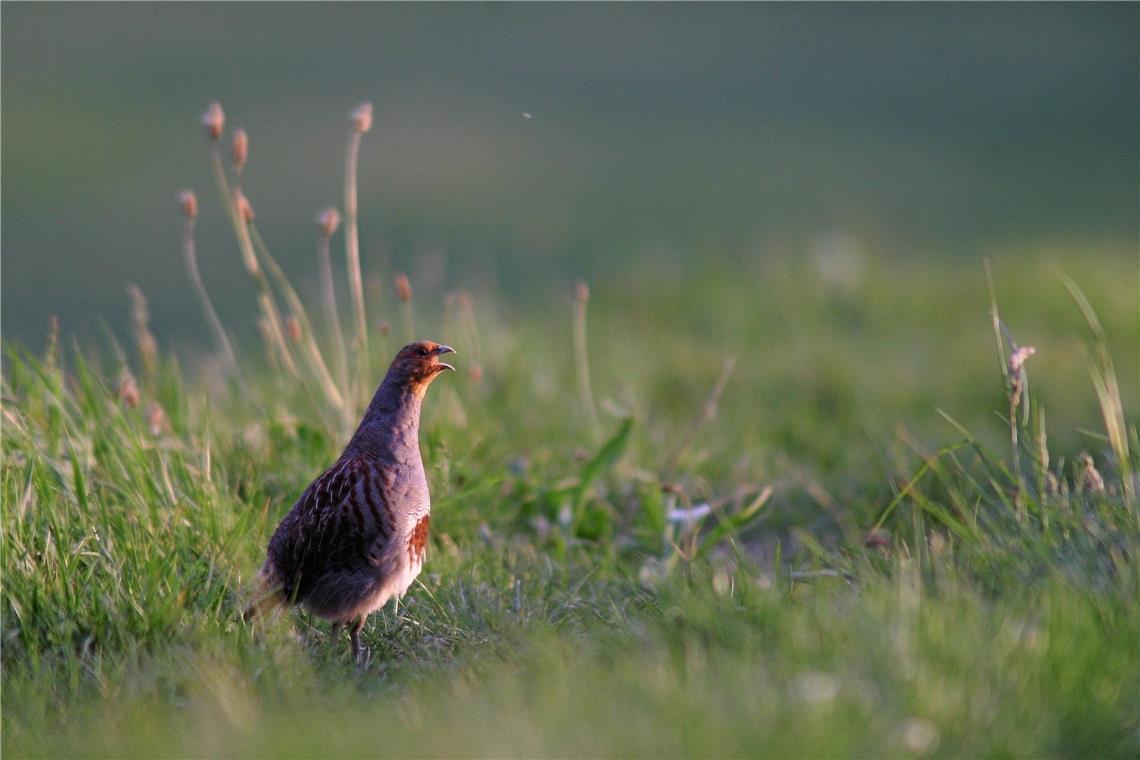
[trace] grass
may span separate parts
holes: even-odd
[[[9,756],[640,756],[645,755],[1134,756],[1140,752],[1140,515],[1127,478],[1137,470],[1136,410],[1136,343],[1134,256],[1108,253],[1067,285],[1048,264],[1057,254],[1026,254],[995,262],[996,316],[1018,343],[1038,349],[1026,365],[1033,379],[1011,405],[1001,330],[1002,365],[995,365],[988,295],[981,268],[950,261],[857,259],[838,280],[823,261],[746,258],[676,275],[639,267],[532,309],[497,296],[387,299],[393,316],[459,349],[460,372],[437,381],[425,405],[422,445],[434,499],[429,565],[400,607],[375,615],[364,632],[374,656],[366,672],[353,668],[345,647],[329,648],[326,624],[299,612],[247,625],[237,613],[275,522],[344,445],[343,408],[313,378],[310,333],[283,347],[275,333],[264,360],[238,347],[242,378],[220,382],[154,344],[140,315],[133,348],[52,348],[38,357],[8,344],[3,379],[3,753]],[[378,332],[370,336],[373,381],[401,340]],[[242,248],[263,264],[272,261],[255,233]],[[299,377],[283,367],[280,351],[296,352]],[[125,368],[139,396],[119,391]],[[325,346],[321,322],[305,323]]]

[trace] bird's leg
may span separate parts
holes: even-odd
[[[354,662],[359,667],[367,667],[367,660],[370,659],[370,651],[360,643],[359,636],[365,624],[367,615],[361,615],[350,631],[350,637]]]
[[[337,642],[341,631],[343,627],[343,621],[334,621],[331,626],[330,635],[330,647],[335,648]]]

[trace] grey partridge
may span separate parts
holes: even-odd
[[[307,487],[289,513],[281,520],[268,545],[267,560],[259,573],[262,607],[265,603],[300,604],[316,615],[332,621],[334,643],[343,625],[349,624],[353,659],[360,663],[364,655],[359,636],[368,615],[384,606],[390,599],[402,597],[419,573],[425,560],[430,512],[430,498],[419,446],[419,425],[422,400],[430,383],[443,371],[455,368],[438,360],[440,355],[454,352],[451,347],[421,340],[399,350],[349,443],[337,461]]]

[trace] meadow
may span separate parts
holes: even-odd
[[[540,300],[456,289],[427,300],[406,279],[366,300],[351,283],[331,302],[344,342],[318,289],[293,290],[251,219],[202,195],[202,215],[225,209],[256,293],[246,310],[265,337],[226,347],[217,329],[211,356],[186,364],[149,329],[143,292],[132,303],[133,331],[90,346],[53,333],[42,353],[6,343],[3,378],[3,753],[8,756],[999,756],[1122,757],[1140,754],[1140,545],[1136,251],[1065,243],[992,252],[992,259],[891,256],[852,246],[733,251],[674,268],[639,259],[587,284],[567,281]],[[428,566],[401,604],[372,617],[363,635],[373,655],[366,669],[328,642],[328,625],[299,611],[247,622],[239,615],[271,530],[309,481],[332,462],[391,356],[412,335],[455,345],[459,372],[436,381],[425,404],[421,443],[434,501]],[[240,176],[213,157],[224,198]],[[184,255],[195,260],[193,223],[187,223]],[[345,229],[327,236],[338,262]]]

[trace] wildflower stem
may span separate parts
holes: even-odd
[[[363,133],[355,129],[350,135],[346,158],[345,189],[345,206],[346,226],[345,230],[346,252],[349,285],[356,327],[356,345],[358,365],[358,380],[362,388],[367,387],[370,359],[368,345],[367,324],[363,293],[363,282],[361,272],[358,233],[357,170],[360,145]]]
[[[573,328],[573,338],[580,398],[583,406],[589,418],[595,437],[599,437],[601,431],[591,386],[587,342],[587,305],[589,298],[589,289],[585,282],[579,282],[576,287]]]
[[[725,361],[721,373],[703,407],[701,413],[695,420],[688,433],[666,463],[666,471],[672,471],[680,459],[696,440],[702,429],[715,418],[719,400],[735,368],[736,360],[734,356],[728,356]]]
[[[1006,351],[1007,343],[1013,344],[1003,334],[1003,328],[997,303],[990,264],[988,258],[984,264],[991,305],[990,310],[1000,369],[1008,401],[1008,421],[1010,436],[1011,466],[1017,487],[1016,501],[1019,511],[1019,517],[1023,517],[1020,511],[1023,504],[1024,479],[1021,470],[1018,431],[1017,409],[1023,389],[1017,386],[1023,381],[1022,373],[1011,371]],[[1016,350],[1014,346],[1010,345],[1010,352]]]
[[[301,340],[306,350],[310,365],[322,390],[330,404],[337,410],[346,425],[351,424],[354,413],[338,389],[330,373],[317,344],[303,303],[281,268],[272,256],[254,224],[250,224],[250,228],[252,239],[267,269],[279,288],[288,306],[301,327]]]
[[[1123,403],[1106,334],[1091,304],[1075,281],[1067,275],[1062,274],[1062,281],[1083,315],[1095,341],[1097,364],[1089,362],[1089,373],[1094,386],[1111,447],[1114,453],[1125,499],[1135,507],[1137,483],[1134,479],[1132,454],[1130,450],[1128,430]],[[1134,439],[1137,431],[1133,426],[1132,432]]]
[[[195,219],[186,219],[184,223],[183,248],[183,255],[189,276],[208,323],[228,366],[239,381],[244,384],[234,350],[206,290],[197,262],[195,239]]]
[[[226,178],[218,145],[214,143],[211,150],[211,156],[215,177],[236,234],[246,270],[254,280],[258,288],[258,304],[264,318],[267,336],[271,344],[275,348],[284,367],[297,379],[301,379],[300,372],[285,339],[281,318],[268,283],[258,263],[249,233],[248,224],[237,210],[236,199]]]
[[[336,295],[330,255],[330,235],[321,234],[318,249],[322,297],[334,347],[334,359],[339,386],[347,390],[349,386],[346,349],[336,301]]]

